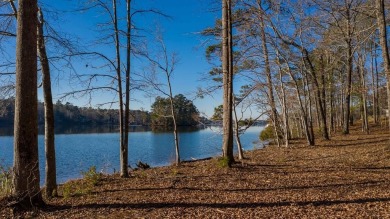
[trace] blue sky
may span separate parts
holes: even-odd
[[[208,27],[212,27],[216,19],[220,17],[220,11],[218,10],[211,12],[212,5],[219,6],[219,1],[209,0],[151,0],[147,1],[139,0],[132,0],[134,8],[141,9],[157,9],[172,17],[168,19],[159,16],[147,15],[142,15],[135,17],[135,24],[140,28],[145,28],[146,32],[153,34],[158,27],[163,35],[168,51],[178,53],[180,61],[176,68],[172,81],[174,94],[182,93],[190,99],[194,98],[198,87],[207,85],[200,79],[212,68],[205,58],[205,38],[199,35],[199,32]],[[63,32],[68,33],[75,37],[79,38],[78,43],[90,47],[91,42],[99,36],[96,26],[96,23],[105,19],[101,14],[94,10],[87,12],[66,12],[71,11],[77,8],[75,1],[63,0],[52,1],[46,0],[41,2],[45,3],[48,8],[58,9],[65,12],[58,12],[58,21],[54,26]],[[211,116],[213,112],[214,107],[222,103],[221,92],[217,92],[213,97],[207,97],[204,99],[194,99],[194,102],[200,112]],[[142,108],[149,110],[155,98],[147,97],[141,92],[135,92],[132,97],[138,100],[131,103],[131,109],[137,109]],[[53,90],[55,97],[67,90],[71,89],[68,83],[59,81],[53,83]],[[103,102],[111,101],[113,97],[113,93],[101,93],[93,98],[92,104],[97,104]],[[108,46],[101,46],[98,49],[106,54],[114,55],[115,51],[113,45]],[[74,63],[77,71],[84,72],[91,70],[84,67],[87,64],[94,64],[81,61],[78,63]],[[132,72],[136,72],[143,68],[145,64],[136,60],[133,60]],[[81,98],[79,99],[69,99],[68,101],[77,105],[83,106],[87,104],[86,99]],[[123,3],[118,7],[125,7],[124,1],[118,1]],[[67,77],[62,75],[58,77],[61,79]],[[76,84],[72,89],[79,88]]]

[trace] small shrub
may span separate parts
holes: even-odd
[[[96,168],[95,166],[91,166],[88,170],[89,171],[82,172],[83,177],[87,184],[94,186],[97,186],[100,182],[102,177],[101,174],[96,172]]]
[[[274,127],[271,125],[269,125],[265,127],[261,132],[259,137],[261,141],[271,140],[275,139]]]
[[[226,168],[229,167],[229,158],[225,157],[220,157],[222,158],[219,158],[217,163],[218,165],[218,167],[222,168]]]
[[[136,172],[135,175],[136,178],[147,178],[147,173],[143,170]]]
[[[11,168],[7,168],[0,166],[0,197],[4,197],[9,196],[12,192],[13,187],[12,180],[12,170]]]
[[[172,176],[176,176],[180,174],[179,170],[175,168],[173,168],[172,171]]]
[[[91,187],[92,187],[91,185],[74,181],[72,181],[65,183],[62,187],[62,194],[65,199],[68,198],[76,196],[81,196],[81,195],[90,193],[92,191]]]
[[[101,181],[102,180],[102,176],[101,174],[96,172],[96,168],[97,167],[93,166],[88,169],[88,171],[82,172],[80,173],[84,176],[82,181],[72,181],[65,183],[62,187],[62,193],[64,198],[67,198],[75,196],[80,196],[84,194],[88,194],[92,192],[93,187],[98,185]]]
[[[62,188],[63,192],[61,193],[63,193],[63,197],[66,198],[67,198],[71,197],[73,192],[72,193],[73,188],[71,187],[73,187],[71,182],[67,182],[69,183],[65,183]]]

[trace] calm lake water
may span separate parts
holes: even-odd
[[[86,170],[92,166],[96,166],[99,171],[106,173],[112,173],[119,170],[119,133],[89,133],[85,134],[56,134],[57,179],[59,184],[68,180],[82,177],[81,172]],[[162,132],[142,131],[134,129],[129,135],[129,164],[134,168],[136,162],[140,161],[145,162],[153,166],[163,166],[173,164],[175,156],[173,134],[170,132]],[[179,132],[180,148],[181,160],[199,159],[209,157],[221,155],[221,143],[222,139],[220,127],[207,127],[209,128],[193,131],[185,131]],[[0,166],[13,166],[13,136],[0,136]],[[260,132],[264,127],[262,126],[256,126],[248,129],[241,137],[244,150],[251,150],[263,147],[258,137]],[[44,136],[39,134],[39,149],[41,180],[42,185],[44,182]]]

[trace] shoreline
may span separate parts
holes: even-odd
[[[233,165],[230,169],[220,167],[217,156],[210,159],[183,163],[178,167],[174,166],[156,167],[144,170],[131,171],[131,178],[120,178],[118,174],[102,176],[97,185],[88,187],[88,179],[70,181],[58,187],[59,196],[47,201],[48,207],[40,210],[36,216],[40,218],[93,218],[98,216],[109,218],[229,218],[390,218],[390,136],[387,130],[374,126],[369,135],[360,132],[360,127],[355,126],[350,135],[337,134],[329,141],[317,140],[317,146],[308,147],[303,139],[292,140],[290,148],[278,148],[272,145],[264,148],[245,152],[246,159]],[[12,209],[4,208],[0,210],[0,216],[5,218]]]

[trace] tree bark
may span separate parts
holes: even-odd
[[[280,146],[279,131],[280,130],[279,123],[278,115],[277,111],[274,97],[273,88],[272,78],[268,52],[266,35],[265,34],[265,27],[263,15],[264,12],[261,5],[262,3],[260,0],[258,4],[259,6],[260,11],[259,18],[260,22],[261,34],[260,32],[262,43],[262,48],[263,56],[265,64],[265,71],[267,80],[268,98],[269,104],[271,108],[271,119],[274,123],[274,131],[276,139],[278,146]]]
[[[131,54],[131,0],[127,0],[126,3],[127,3],[126,7],[127,15],[127,28],[126,37],[127,41],[126,54],[126,67],[125,90],[125,98],[124,121],[124,134],[123,151],[121,150],[122,161],[121,164],[121,169],[124,171],[121,171],[121,177],[125,178],[129,177],[128,172],[128,157],[129,137],[129,133],[130,111],[130,88]]]
[[[308,119],[307,125],[310,127],[308,127],[310,139],[309,145],[312,146],[316,145],[315,144],[315,138],[313,126],[313,121],[312,104],[312,100],[311,93],[309,92],[304,92],[304,96],[307,97],[308,101],[307,103],[306,101],[307,121]],[[304,87],[307,87],[310,92],[308,78],[307,74],[305,74],[303,79],[304,85]]]
[[[319,103],[321,106],[320,110],[322,122],[322,131],[323,137],[325,140],[329,140],[330,138],[329,134],[328,125],[330,126],[327,121],[327,112],[326,89],[325,70],[324,61],[322,55],[320,60],[321,64],[321,71],[320,69],[321,77],[321,84],[320,88],[317,88],[320,90],[320,94],[318,95],[320,99],[319,98]]]
[[[39,8],[38,31],[38,55],[40,60],[41,66],[43,86],[44,101],[45,125],[45,139],[46,173],[45,183],[46,189],[46,197],[51,198],[49,197],[57,196],[56,165],[55,146],[54,119],[54,114],[53,107],[51,86],[50,69],[49,63],[46,51],[45,42],[43,31],[44,20],[43,15],[41,10]]]
[[[240,138],[239,127],[239,123],[236,110],[236,105],[234,102],[233,107],[234,114],[235,120],[234,118],[235,124],[235,130],[234,130],[236,142],[237,145],[238,157],[239,160],[243,160],[244,158],[242,146]]]
[[[174,128],[173,132],[174,136],[175,148],[175,162],[176,166],[179,166],[180,164],[180,154],[179,145],[178,132],[177,127],[176,118],[174,110],[174,106],[171,88],[171,86],[169,86],[170,88],[170,92],[171,94],[170,99],[171,111],[173,122]],[[169,83],[170,85],[170,82]]]
[[[126,162],[127,154],[128,153],[125,147],[125,136],[124,128],[126,125],[124,120],[123,101],[123,90],[122,86],[121,67],[120,45],[119,38],[118,20],[117,13],[117,5],[116,0],[112,0],[113,5],[114,17],[113,17],[115,45],[116,53],[116,70],[118,87],[119,109],[119,120],[120,142],[120,176],[125,178],[128,174],[128,166]]]
[[[322,131],[323,137],[325,140],[329,140],[329,136],[327,127],[326,114],[326,105],[324,102],[324,97],[321,96],[324,95],[325,97],[325,91],[320,88],[317,77],[316,70],[313,65],[309,57],[309,53],[308,52],[305,48],[301,47],[306,61],[310,71],[311,78],[314,83],[316,91],[315,94],[316,94],[316,98],[315,99],[319,109],[318,111],[316,112],[320,114],[321,125],[318,126],[321,127]]]
[[[38,147],[37,89],[37,0],[18,0],[17,28],[16,49],[16,86],[15,109],[14,134],[14,173],[13,182],[14,186],[13,193],[17,206],[20,207],[30,209],[44,204],[40,189],[40,177],[39,170]]]
[[[378,124],[377,104],[376,103],[377,92],[375,84],[376,79],[375,76],[376,76],[374,68],[374,62],[375,64],[374,57],[374,53],[373,51],[376,45],[372,44],[370,46],[370,55],[371,61],[370,65],[371,69],[371,79],[372,87],[371,85],[372,93],[372,107],[374,122],[376,124]]]
[[[351,19],[350,10],[348,7],[346,10],[347,31],[347,36],[345,36],[345,40],[347,48],[347,68],[346,89],[345,95],[344,110],[344,117],[343,130],[343,134],[349,134],[350,118],[350,105],[352,86],[352,81],[353,61],[352,40]]]
[[[232,116],[233,97],[232,93],[233,87],[232,56],[232,37],[231,14],[231,0],[222,0],[222,60],[223,82],[223,156],[227,161],[229,168],[234,161],[233,150],[233,139]]]
[[[304,105],[301,99],[301,92],[300,92],[297,80],[295,79],[289,66],[288,67],[288,71],[287,71],[294,84],[296,91],[296,97],[298,100],[299,106],[303,120],[302,118],[303,124],[303,129],[304,127],[306,137],[308,144],[309,145],[311,146],[315,144],[314,137],[311,133],[309,127],[308,121],[308,117],[306,112],[304,108]]]
[[[380,38],[380,43],[382,50],[382,55],[384,67],[385,75],[386,73],[387,83],[387,93],[388,111],[389,117],[390,115],[390,64],[390,58],[388,50],[387,33],[386,27],[385,10],[385,5],[384,0],[376,0],[376,11],[378,27],[380,35],[379,40]],[[390,122],[389,123],[389,129],[390,127]],[[389,120],[390,121],[390,117]]]
[[[368,116],[366,90],[366,85],[365,76],[364,69],[365,71],[364,64],[366,60],[362,57],[364,55],[362,54],[358,54],[359,75],[359,76],[361,83],[361,96],[362,116],[362,131],[368,134],[369,134]]]
[[[282,102],[283,120],[284,132],[285,130],[284,137],[285,148],[289,147],[289,141],[291,137],[289,131],[288,113],[287,106],[286,96],[284,84],[282,76],[282,71],[280,71],[279,78],[281,85],[282,99],[281,103]]]

